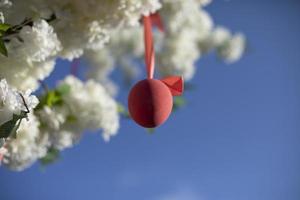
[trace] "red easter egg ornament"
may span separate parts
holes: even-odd
[[[137,83],[132,89],[129,95],[128,104],[129,112],[133,120],[140,125],[147,128],[153,128],[158,126],[165,122],[169,116],[172,110],[173,102],[173,98],[170,90],[162,81],[154,79],[146,79]]]
[[[183,81],[182,77],[176,76],[172,76],[159,80],[153,78],[155,58],[151,25],[151,17],[155,16],[155,14],[151,16],[144,16],[145,54],[145,60],[147,72],[147,79],[141,81],[136,84],[131,90],[128,99],[128,108],[130,115],[135,122],[144,127],[149,128],[153,128],[159,126],[165,122],[168,118],[172,110],[173,104],[173,96],[181,95],[183,91]],[[157,24],[161,19],[158,14],[155,19]]]

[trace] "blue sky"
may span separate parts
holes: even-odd
[[[192,82],[197,88],[185,93],[189,105],[172,115],[168,122],[151,135],[130,121],[123,120],[119,135],[108,144],[104,143],[99,135],[87,133],[80,144],[74,148],[64,152],[60,161],[43,171],[37,165],[21,173],[14,173],[0,167],[0,200],[74,199],[136,200],[298,200],[300,196],[300,132],[299,113],[300,71],[300,22],[300,2],[296,0],[277,1],[273,0],[226,0],[216,0],[206,9],[211,13],[217,24],[225,25],[235,31],[243,31],[248,39],[249,47],[246,54],[242,60],[230,66],[221,62],[212,54],[205,57],[197,63],[197,75]],[[64,75],[68,70],[65,62],[60,62],[55,73],[48,81],[50,82]],[[126,100],[127,90],[120,93],[120,99]]]

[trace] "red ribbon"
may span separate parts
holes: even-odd
[[[155,61],[154,47],[153,43],[152,26],[151,17],[149,16],[145,16],[143,17],[144,27],[144,36],[145,50],[145,61],[147,72],[147,76],[148,80],[153,78]]]
[[[157,14],[153,14],[149,16],[145,16],[143,17],[144,29],[144,33],[145,53],[145,61],[147,73],[147,77],[148,79],[152,79],[154,74],[155,62],[155,55],[153,41],[152,29],[152,25],[155,23],[159,27],[163,27],[160,16],[157,12]],[[161,80],[170,90],[173,96],[177,96],[182,95],[184,88],[184,82],[182,77],[180,76],[169,76]]]

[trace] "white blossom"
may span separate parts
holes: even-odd
[[[54,68],[55,60],[51,59],[47,61],[41,62],[28,63],[24,58],[20,59],[12,55],[13,56],[7,57],[0,57],[0,78],[5,78],[9,84],[18,89],[22,91],[29,89],[33,91],[37,89],[40,85],[39,80],[43,80],[50,75]],[[8,46],[9,50],[11,48]]]
[[[57,35],[53,32],[53,28],[44,20],[39,20],[34,23],[32,27],[26,26],[22,29],[19,35],[22,39],[22,41],[14,53],[18,52],[22,56],[27,58],[27,62],[31,63],[32,62],[41,62],[52,56],[54,56],[61,50],[61,46],[60,42],[57,37]]]
[[[86,49],[99,49],[103,48],[103,45],[107,43],[109,39],[109,32],[114,29],[120,27],[137,25],[142,15],[152,13],[159,9],[161,5],[158,0],[90,0],[85,1],[77,0],[67,0],[63,1],[55,0],[48,5],[53,8],[58,18],[57,23],[55,23],[56,30],[59,38],[62,42],[64,48],[61,54],[61,56],[70,60],[78,57],[82,55]]]
[[[51,107],[46,106],[41,110],[37,111],[37,115],[42,125],[40,129],[41,129],[41,134],[46,135],[49,140],[50,146],[56,149],[61,150],[72,147],[76,143],[78,142],[84,130],[75,123],[67,118],[70,117],[67,104],[66,106]]]
[[[7,150],[4,155],[3,164],[9,168],[13,170],[21,171],[33,164],[36,160],[46,155],[47,151],[48,144],[48,140],[45,136],[40,134],[39,129],[39,122],[33,114],[29,114],[28,120],[22,120],[21,124],[17,132],[17,138],[11,140],[7,142],[6,149]]]
[[[170,0],[162,0],[163,7],[160,12],[162,18],[168,23],[165,23],[165,30],[164,37],[162,37],[162,41],[158,41],[158,43],[162,43],[162,48],[158,54],[158,68],[163,75],[177,74],[183,76],[186,80],[190,80],[194,76],[195,70],[195,62],[202,55],[202,51],[197,44],[209,35],[213,27],[213,22],[209,14],[200,7],[200,2],[195,0],[188,0],[182,1],[178,0],[174,1]]]
[[[240,59],[244,52],[246,47],[246,40],[244,35],[240,33],[238,33],[231,38],[225,41],[223,45],[220,46],[217,50],[218,55],[222,58],[228,63],[231,63],[235,62]]]
[[[51,146],[61,150],[73,146],[81,137],[82,133],[86,130],[97,131],[101,130],[104,140],[108,141],[110,137],[116,134],[119,127],[119,119],[116,102],[112,98],[100,84],[90,80],[85,83],[82,82],[78,79],[72,76],[69,76],[59,84],[70,85],[70,92],[63,95],[63,105],[50,107],[45,107],[41,110],[37,112],[38,117],[43,125],[42,130],[43,134],[47,134],[50,141]]]
[[[104,45],[108,43],[109,41],[108,31],[105,29],[103,29],[97,21],[94,21],[89,24],[88,23],[88,27],[87,42],[88,40],[87,48],[90,49],[101,49],[105,46]]]
[[[119,119],[117,109],[117,104],[112,97],[108,95],[105,89],[99,84],[91,80],[88,81],[84,84],[78,79],[72,76],[68,76],[61,84],[66,84],[71,86],[71,92],[63,96],[64,102],[68,105],[69,109],[70,115],[74,116],[77,120],[77,125],[82,128],[92,130],[94,131],[100,129],[104,130],[102,134],[105,140],[108,140],[110,136],[115,135],[119,127]]]
[[[41,111],[37,111],[37,115],[39,116],[41,122],[45,125],[50,129],[53,130],[58,131],[60,127],[65,121],[66,119],[66,115],[65,117],[64,113],[60,113],[56,110],[58,109],[51,108],[48,106],[44,106]]]
[[[0,59],[1,64],[0,67],[0,77],[5,79],[13,86],[23,91],[28,90],[26,89],[36,90],[39,85],[38,80],[42,80],[48,76],[52,71],[55,64],[54,60],[54,56],[58,53],[61,48],[60,43],[57,38],[56,34],[53,32],[53,28],[49,26],[47,22],[43,20],[39,20],[33,23],[33,27],[25,26],[21,31],[18,38],[12,37],[10,42],[6,46],[8,50],[8,57],[1,56]]]
[[[30,89],[24,93],[19,92],[8,85],[5,79],[0,80],[0,125],[12,119],[14,114],[19,115],[21,111],[26,111],[26,109],[32,110],[38,104],[38,100],[35,96],[31,95]],[[25,106],[22,98],[21,95],[24,97],[25,103],[27,107],[27,109]]]

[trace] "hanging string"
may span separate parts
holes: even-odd
[[[145,52],[145,61],[147,73],[147,77],[148,79],[152,79],[154,74],[155,56],[154,51],[153,39],[152,30],[152,26],[151,17],[149,16],[145,16],[143,17],[144,27],[144,34]]]

